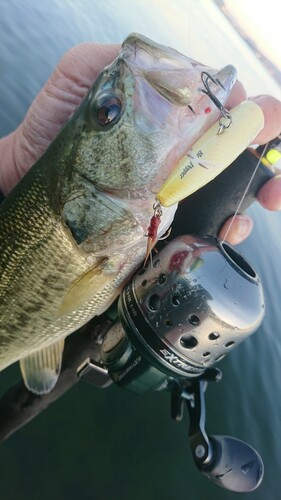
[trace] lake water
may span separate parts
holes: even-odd
[[[71,390],[53,406],[8,440],[0,449],[0,488],[2,500],[72,500],[78,497],[82,500],[215,500],[232,500],[238,496],[214,486],[195,469],[187,442],[187,421],[176,424],[170,420],[168,395],[163,393],[149,394],[138,397],[115,388],[102,391],[81,383]],[[158,41],[172,46],[194,58],[216,67],[231,63],[236,66],[249,94],[270,93],[281,98],[281,91],[230,26],[211,1],[197,0],[105,0],[50,0],[46,2],[31,0],[0,0],[0,136],[5,135],[20,123],[29,105],[65,51],[75,44],[85,41],[120,42],[129,32],[138,31]],[[281,383],[280,277],[281,215],[267,212],[255,205],[250,211],[255,221],[254,233],[240,248],[259,273],[263,282],[267,307],[265,320],[257,333],[249,339],[220,364],[224,374],[223,381],[208,388],[207,397],[208,433],[233,435],[252,444],[262,455],[265,465],[265,478],[259,489],[250,496],[239,494],[241,499],[251,498],[259,500],[280,498]],[[5,390],[19,375],[18,368],[13,366],[1,374],[1,391]]]

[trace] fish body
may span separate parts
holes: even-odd
[[[207,69],[174,50],[157,44],[139,35],[133,34],[126,39],[116,60],[102,72],[83,101],[46,151],[0,206],[0,371],[17,360],[22,360],[22,370],[26,383],[37,392],[48,392],[57,379],[64,338],[92,318],[107,309],[119,293],[124,283],[141,262],[145,254],[147,229],[151,216],[155,195],[180,159],[197,139],[218,117],[219,111],[213,102],[201,90],[201,72]],[[218,73],[221,85],[214,86],[213,92],[222,103],[226,102],[236,78],[235,69],[229,65]],[[42,390],[30,381],[35,370],[41,373],[53,370],[53,382],[47,381]],[[173,219],[175,207],[164,209],[159,235],[167,230]],[[60,345],[52,355],[55,359],[55,370],[47,355],[39,357],[40,351]],[[24,363],[31,355],[32,363]]]

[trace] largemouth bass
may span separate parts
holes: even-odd
[[[102,72],[88,94],[47,150],[0,206],[0,370],[20,359],[22,373],[27,387],[39,394],[50,391],[56,382],[59,373],[65,337],[95,316],[106,310],[118,295],[124,283],[144,258],[146,246],[146,234],[151,216],[155,195],[181,158],[198,138],[219,116],[219,109],[202,90],[201,73],[207,69],[174,50],[155,43],[140,35],[132,34],[124,42],[116,60]],[[235,68],[228,66],[219,71],[209,70],[220,85],[212,84],[212,92],[222,104],[226,102],[236,78]],[[171,224],[176,207],[164,209],[159,235],[163,234]]]

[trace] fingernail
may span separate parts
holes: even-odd
[[[260,94],[256,96],[251,96],[247,99],[254,101],[265,100],[263,99],[267,97],[267,95],[265,94]]]
[[[227,236],[227,240],[232,244],[238,244],[244,240],[250,233],[252,229],[253,225],[252,219],[246,215],[239,215],[235,217],[235,222]]]
[[[236,232],[238,237],[242,239],[243,238],[247,236],[249,232],[252,228],[252,219],[249,217],[245,215],[241,216],[237,216],[236,219],[237,223],[237,227]]]

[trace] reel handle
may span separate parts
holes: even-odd
[[[250,492],[255,490],[260,484],[263,478],[264,470],[263,462],[258,452],[250,445],[234,437],[222,435],[207,435],[205,428],[206,412],[204,391],[206,384],[203,377],[194,380],[188,385],[182,385],[174,386],[172,393],[172,417],[177,420],[180,420],[182,415],[182,405],[185,401],[189,415],[189,440],[193,458],[198,470],[208,477],[211,481],[225,489],[236,492]],[[217,380],[214,376],[212,380]],[[177,408],[178,414],[175,413]]]

